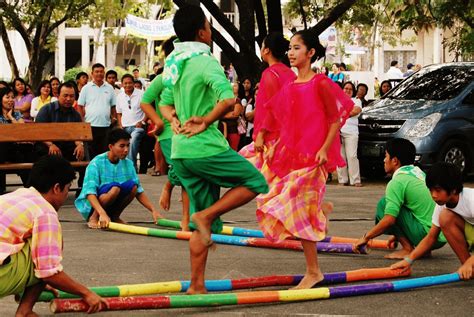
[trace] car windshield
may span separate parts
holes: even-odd
[[[467,66],[452,66],[448,67],[442,67],[434,69],[431,68],[423,69],[419,72],[413,75],[405,81],[396,87],[386,96],[387,98],[403,100],[448,100],[453,98],[459,94],[463,89],[473,81],[474,77],[474,68]]]

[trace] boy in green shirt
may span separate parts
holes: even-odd
[[[151,104],[154,100],[156,108],[160,105],[161,99],[160,97],[164,89],[161,73],[155,77],[150,85],[145,92],[142,98],[141,107],[147,117],[151,119],[159,131],[162,130],[158,137],[159,143],[167,164],[169,165],[168,175],[168,179],[163,188],[162,191],[159,202],[162,209],[168,211],[170,207],[171,194],[174,186],[181,186],[179,179],[174,170],[171,158],[171,149],[173,130],[169,121],[164,118],[159,110],[154,108]],[[182,192],[182,212],[181,229],[184,231],[189,231],[189,198],[183,187]],[[172,36],[162,44],[162,48],[166,57],[173,51],[174,47],[173,42],[176,38],[176,36]],[[173,94],[168,88],[166,93]]]
[[[166,60],[163,76],[163,85],[172,88],[172,94],[161,93],[162,104],[174,105],[176,116],[173,116],[173,107],[159,107],[162,114],[179,134],[175,134],[172,139],[172,158],[174,169],[190,198],[191,228],[195,228],[190,240],[191,270],[191,283],[187,294],[201,294],[206,292],[204,281],[205,268],[209,247],[213,244],[209,233],[221,231],[223,225],[219,216],[252,200],[257,194],[268,192],[268,186],[263,176],[245,159],[229,148],[227,141],[217,128],[217,120],[225,114],[235,102],[234,94],[221,66],[210,53],[211,27],[200,7],[190,5],[181,8],[176,12],[173,22],[175,32],[181,42],[175,44],[175,49]],[[220,198],[220,187],[232,188]]]
[[[425,183],[425,175],[423,171],[413,165],[416,153],[416,148],[409,140],[398,138],[387,141],[384,163],[385,172],[392,175],[392,180],[388,183],[385,196],[378,202],[376,214],[376,225],[355,243],[354,247],[356,251],[370,240],[384,233],[394,235],[396,241],[400,242],[402,249],[384,256],[393,259],[403,259],[418,245],[429,232],[435,204]],[[431,249],[441,248],[446,242],[445,237],[441,235]]]

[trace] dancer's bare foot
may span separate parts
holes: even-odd
[[[39,315],[33,311],[31,311],[26,313],[18,312],[18,310],[15,316],[18,317],[39,317]]]
[[[385,255],[384,258],[391,259],[403,259],[409,255],[413,249],[409,250],[410,249],[402,249],[397,251],[396,251],[392,253]]]
[[[187,295],[194,295],[203,294],[207,294],[207,289],[204,287],[201,288],[189,287],[187,291],[186,292]]]
[[[190,231],[189,224],[190,223],[189,219],[184,219],[180,222],[181,230],[182,231],[188,231],[186,232]]]
[[[313,288],[316,284],[320,282],[324,279],[324,275],[320,272],[316,274],[314,273],[306,273],[305,275],[298,285],[289,289],[292,290],[309,289]]]
[[[331,202],[324,202],[321,204],[321,208],[324,215],[326,219],[326,227],[325,231],[326,235],[328,233],[329,225],[329,216],[332,212],[334,208],[334,204]]]
[[[173,187],[169,181],[167,181],[164,186],[161,193],[159,201],[160,207],[164,210],[169,211],[170,207],[171,196]]]
[[[214,243],[211,238],[211,230],[210,232],[211,223],[204,218],[205,217],[200,216],[199,211],[198,213],[194,213],[191,217],[191,221],[195,224],[197,231],[199,231],[200,237],[201,240],[204,245],[214,251],[216,247]]]

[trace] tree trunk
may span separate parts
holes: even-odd
[[[306,15],[303,4],[303,0],[298,0],[300,9],[300,12],[301,14],[304,27],[305,31],[307,28],[307,22]]]
[[[20,77],[19,72],[13,52],[6,28],[4,24],[3,17],[0,17],[0,30],[1,36],[9,63],[13,79],[14,78]]]
[[[268,24],[268,33],[275,32],[283,33],[283,24],[281,10],[281,1],[279,0],[267,0],[267,4]]]
[[[325,30],[329,27],[350,8],[356,1],[357,0],[346,0],[341,3],[335,6],[329,13],[329,14],[320,21],[314,26],[309,29],[310,30],[316,35],[319,35]]]
[[[229,21],[215,3],[210,0],[202,0],[201,2],[216,20],[233,39],[240,49],[238,53],[221,34],[219,34],[214,28],[212,36],[214,42],[218,45],[233,64],[239,76],[248,76],[254,79],[258,78],[260,74],[262,66],[262,63],[255,53],[255,36],[253,32],[252,46],[247,42],[233,23]],[[183,0],[173,0],[179,6],[186,2]],[[252,17],[254,13],[252,9]],[[236,1],[237,5],[240,4]]]
[[[92,61],[93,64],[97,62],[97,58],[98,48],[99,48],[102,35],[103,35],[104,23],[102,23],[99,29],[96,29],[94,36],[94,47]]]
[[[259,0],[258,0],[254,2],[255,6],[255,14],[258,30],[258,35],[256,38],[257,43],[261,46],[264,39],[267,35],[267,29],[265,16],[262,4],[263,3]]]

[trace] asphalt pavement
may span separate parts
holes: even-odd
[[[104,286],[182,280],[189,280],[190,274],[188,243],[184,241],[88,229],[73,205],[74,194],[70,193],[68,200],[59,212],[64,238],[64,254],[63,265],[66,272],[87,286]],[[303,302],[252,305],[110,312],[99,313],[105,316],[261,316],[314,316],[337,315],[406,316],[472,316],[474,308],[474,280],[409,291]],[[239,246],[219,245],[216,251],[210,254],[206,274],[206,279],[232,279],[271,275],[304,274],[305,266],[303,253],[297,251],[265,249]],[[385,180],[365,182],[363,187],[338,186],[335,181],[327,185],[326,199],[334,203],[335,209],[331,217],[330,234],[358,238],[373,225],[374,212],[377,201],[384,194]],[[367,255],[337,254],[319,254],[322,272],[338,272],[364,268],[385,267],[395,262],[382,258],[388,251],[374,250]],[[418,261],[414,264],[412,277],[421,277],[454,272],[460,265],[451,248],[447,245],[441,249],[433,252],[432,257]],[[258,229],[255,214],[255,200],[223,216],[226,225]],[[152,222],[151,214],[135,200],[124,212],[123,219],[135,225],[157,228]],[[154,203],[158,204],[159,195],[166,178],[141,175],[143,187]],[[13,316],[17,306],[12,296],[0,299],[0,316]],[[180,220],[179,188],[173,192],[171,212],[162,212],[169,219]],[[34,310],[43,317],[51,315],[48,303],[37,303]],[[14,175],[8,175],[8,182],[18,182]],[[64,316],[75,316],[84,314],[64,314]],[[285,289],[285,287],[274,287],[268,289]]]

